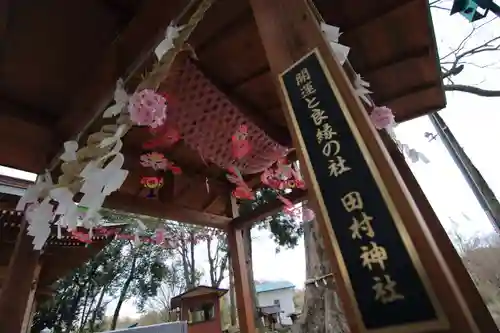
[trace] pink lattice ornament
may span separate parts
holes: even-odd
[[[133,94],[129,100],[128,109],[132,122],[140,126],[149,126],[152,128],[156,128],[162,125],[166,119],[167,101],[165,97],[156,93],[155,91],[149,89],[145,89]]]

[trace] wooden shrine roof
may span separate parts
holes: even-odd
[[[48,0],[42,3],[23,0],[7,0],[8,5],[0,7],[0,165],[38,173],[55,166],[63,143],[97,129],[103,124],[100,114],[111,100],[116,80],[121,77],[126,79],[128,91],[133,91],[141,76],[152,64],[152,51],[162,39],[166,28],[172,19],[185,22],[190,9],[200,1],[176,0],[112,0],[74,1]],[[315,4],[327,23],[338,26],[343,33],[340,42],[351,47],[349,58],[355,70],[371,83],[372,96],[377,104],[391,107],[401,122],[445,107],[445,97],[442,89],[434,35],[426,0],[346,0],[340,1],[315,0]],[[243,113],[278,143],[290,147],[291,142],[274,83],[250,8],[247,0],[217,0],[189,40],[198,58],[197,65],[214,84],[232,100],[237,101]],[[177,176],[165,175],[165,184],[156,199],[147,199],[139,180],[150,172],[139,165],[142,144],[149,137],[146,129],[134,128],[124,140],[125,166],[131,172],[121,190],[108,198],[105,205],[112,208],[193,223],[223,227],[233,218],[229,194],[232,187],[227,181],[221,168],[203,160],[198,153],[180,142],[162,152],[182,168],[184,174]],[[249,175],[251,186],[258,185],[258,175]]]
[[[206,300],[206,297],[210,295],[219,298],[225,295],[228,291],[228,289],[224,289],[215,287],[201,285],[190,289],[181,294],[174,297],[170,300],[171,307],[172,309],[180,307],[183,300],[187,300],[188,299],[193,300],[198,299],[202,299]]]
[[[54,227],[41,257],[42,265],[38,285],[39,297],[50,296],[51,291],[50,287],[58,278],[67,274],[74,268],[79,266],[103,249],[105,245],[109,242],[109,239],[103,236],[94,236],[91,245],[87,246],[67,232],[63,230],[60,238],[57,238],[57,232]],[[21,212],[17,212],[11,209],[0,209],[0,288],[9,263],[10,258],[13,251],[23,216]],[[3,205],[9,201],[2,200],[0,203]]]

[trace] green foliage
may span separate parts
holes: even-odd
[[[278,247],[292,248],[296,246],[303,233],[302,226],[291,216],[280,211],[258,223],[258,227],[267,229],[272,233],[272,238]],[[279,191],[269,188],[263,188],[256,192],[255,200],[242,200],[240,203],[240,214],[245,215],[267,203],[278,200],[278,195],[284,195],[283,191]]]

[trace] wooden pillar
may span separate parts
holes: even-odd
[[[255,310],[255,305],[253,301],[248,273],[245,251],[243,231],[244,230],[236,228],[234,223],[230,223],[226,229],[228,240],[228,244],[230,255],[230,262],[233,273],[238,317],[239,329],[241,333],[255,333],[256,330],[254,314]],[[233,210],[233,217],[237,217],[238,213],[237,205],[234,198],[231,197],[231,201]]]
[[[423,216],[427,226],[448,265],[453,277],[459,286],[462,293],[467,301],[467,305],[479,327],[481,332],[496,332],[497,326],[483,300],[468,272],[461,258],[455,249],[447,233],[436,214],[401,153],[387,134],[382,133],[385,145],[387,146],[393,161],[406,185],[408,189],[411,193],[419,209]]]
[[[21,329],[21,333],[28,333],[30,330],[35,310],[36,310],[36,302],[35,298],[38,285],[38,280],[41,269],[41,265],[38,263],[37,267],[32,285],[27,302],[27,304],[24,315]]]
[[[33,251],[32,238],[26,234],[27,222],[23,219],[16,241],[15,247],[10,260],[7,275],[4,280],[0,294],[0,333],[22,333],[23,323],[26,311],[31,311],[34,294],[33,289],[33,284],[37,280],[40,269],[39,261],[40,251]]]
[[[462,293],[408,190],[402,180],[340,64],[333,58],[331,48],[322,33],[307,0],[249,0],[267,56],[271,70],[279,83],[280,97],[285,109],[285,114],[309,189],[310,197],[325,238],[325,246],[333,268],[344,310],[352,333],[379,332],[401,333],[442,332],[464,333],[481,332],[488,333],[493,331],[479,329],[480,325],[468,309],[466,295]]]

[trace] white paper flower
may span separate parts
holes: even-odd
[[[372,93],[368,88],[370,87],[370,83],[362,79],[362,77],[358,74],[356,74],[356,77],[353,84],[354,86],[355,92],[358,97],[367,104],[367,105],[372,106],[372,101],[368,98],[368,94]]]
[[[350,48],[338,42],[341,34],[339,28],[335,26],[329,25],[325,23],[321,23],[321,29],[325,36],[325,37],[329,42],[332,50],[335,56],[342,66],[347,59]]]
[[[175,26],[172,21],[169,26],[168,26],[165,34],[165,38],[155,49],[155,54],[158,60],[160,60],[163,56],[169,50],[174,48],[174,43],[173,43],[176,38],[178,38],[180,33],[185,26]]]
[[[29,203],[30,204],[37,203],[41,196],[43,192],[49,189],[53,186],[53,183],[49,172],[44,175],[40,175],[37,179],[35,184],[28,187],[24,194],[18,202],[16,208],[17,211],[23,211]]]
[[[126,110],[126,104],[128,103],[129,97],[127,93],[124,88],[124,83],[122,79],[116,81],[116,86],[114,94],[114,102],[116,103],[106,109],[103,114],[103,118],[111,118],[120,114],[124,110]]]
[[[127,125],[123,124],[118,127],[118,128],[113,136],[106,138],[102,140],[99,146],[100,148],[104,148],[111,145],[114,145],[112,152],[118,153],[121,149],[123,146],[121,139],[126,133],[128,128]]]
[[[119,153],[115,153],[117,154],[105,156],[101,161],[107,158],[113,158],[104,168],[98,166],[100,161],[91,161],[82,171],[80,175],[84,180],[84,183],[80,191],[85,194],[84,195],[79,203],[88,209],[83,219],[83,223],[92,218],[98,212],[102,205],[106,196],[120,188],[128,175],[128,171],[120,168],[123,166],[124,160],[123,154]]]
[[[54,219],[53,207],[50,203],[50,198],[48,195],[41,203],[33,205],[26,211],[25,216],[28,223],[27,231],[28,235],[33,236],[33,242],[34,250],[41,250],[46,242],[50,234],[50,222]]]
[[[64,143],[64,151],[62,155],[60,157],[61,160],[65,162],[75,161],[77,159],[77,155],[76,153],[78,149],[78,142],[74,141],[68,141]]]

